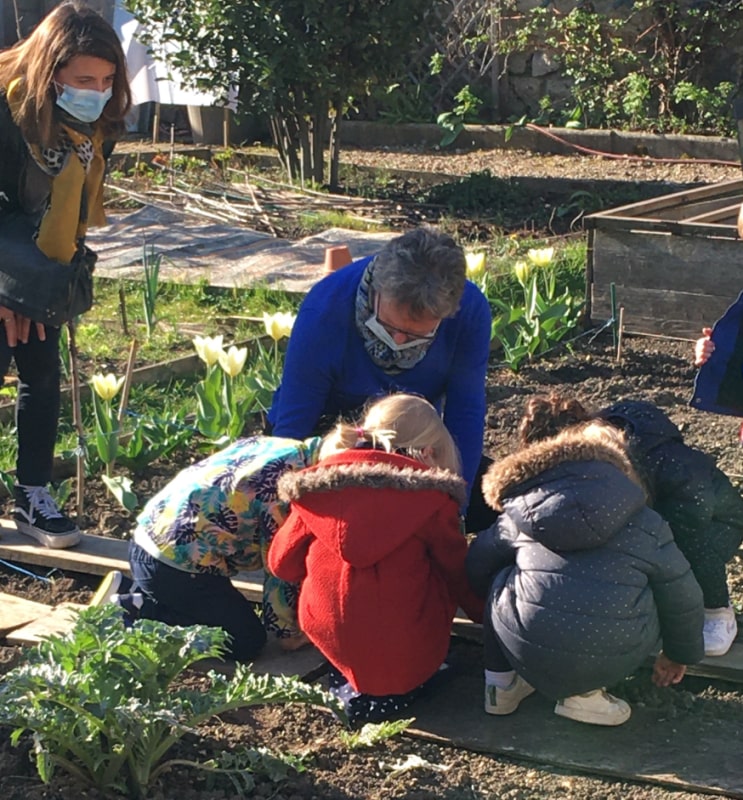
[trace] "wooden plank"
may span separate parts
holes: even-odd
[[[594,286],[601,290],[609,287],[610,283],[636,288],[665,289],[703,295],[726,296],[731,304],[743,287],[743,241],[732,241],[727,239],[686,237],[640,232],[595,230],[592,265]]]
[[[79,604],[71,603],[63,603],[51,609],[47,614],[37,618],[31,622],[9,633],[6,638],[8,644],[27,645],[35,645],[45,637],[51,635],[62,635],[70,631],[76,621],[76,612],[85,607]]]
[[[595,229],[607,231],[624,231],[630,233],[645,231],[652,233],[681,236],[696,236],[704,239],[711,238],[733,239],[738,240],[737,230],[734,225],[713,223],[695,223],[683,221],[621,217],[604,219]]]
[[[617,306],[625,308],[624,321],[625,332],[629,334],[652,334],[684,339],[697,339],[703,326],[711,324],[723,314],[734,298],[695,294],[621,286],[616,286]],[[592,320],[596,323],[607,320],[611,317],[610,290],[608,286],[600,290],[595,285],[592,294]]]
[[[30,538],[18,532],[12,520],[0,519],[0,558],[9,561],[94,575],[104,575],[111,570],[117,569],[130,576],[128,557],[129,541],[122,540],[90,534],[82,534],[80,543],[74,547],[62,550],[54,550],[43,547]],[[251,601],[260,602],[262,597],[262,572],[240,572],[233,580],[233,584]]]
[[[685,222],[717,222],[724,224],[737,225],[737,219],[741,206],[741,202],[737,202],[730,206],[726,198],[713,208],[710,208],[703,213],[693,217],[686,217]]]
[[[665,209],[657,215],[660,219],[687,222],[693,221],[696,217],[705,215],[712,212],[719,211],[724,208],[729,209],[733,208],[738,209],[743,201],[743,193],[738,194],[717,196],[688,204],[673,206]]]
[[[635,218],[677,205],[687,205],[711,197],[735,194],[743,191],[743,180],[738,179],[731,181],[723,182],[694,189],[685,190],[636,203],[629,204],[586,216],[586,225],[595,226],[601,221],[616,215]]]
[[[10,631],[23,626],[40,617],[48,615],[53,610],[51,606],[6,593],[0,593],[0,637],[5,637]]]

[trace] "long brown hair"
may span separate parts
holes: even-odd
[[[53,82],[56,71],[65,66],[75,57],[81,55],[97,57],[115,65],[115,74],[111,97],[96,125],[107,138],[121,134],[124,127],[124,119],[131,106],[131,95],[122,46],[112,26],[93,10],[78,0],[72,0],[56,7],[38,25],[28,37],[0,54],[0,85],[5,91],[14,78],[23,78],[23,94],[15,118],[27,142],[51,147],[57,142],[58,129],[53,113],[56,101],[56,92]]]

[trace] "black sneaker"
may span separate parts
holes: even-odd
[[[28,486],[16,485],[14,490],[15,504],[13,516],[18,531],[32,537],[47,547],[55,549],[67,548],[79,543],[81,535],[79,529],[69,518],[62,514],[45,486]]]

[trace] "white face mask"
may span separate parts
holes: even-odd
[[[374,313],[364,324],[378,340],[395,352],[400,352],[423,345],[428,345],[432,343],[434,338],[433,336],[413,339],[404,343],[398,343],[380,322]]]
[[[64,84],[58,92],[56,103],[70,115],[82,122],[91,123],[99,119],[106,104],[112,95],[112,88],[108,88],[102,92],[91,89],[80,89]]]

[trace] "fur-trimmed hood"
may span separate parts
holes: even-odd
[[[369,566],[384,557],[427,524],[436,524],[435,518],[443,508],[459,508],[466,500],[466,485],[463,479],[445,470],[428,468],[416,460],[400,455],[377,450],[349,450],[329,457],[316,466],[283,475],[278,484],[278,498],[290,502],[293,509],[317,538],[341,554],[344,560],[356,566]]]
[[[565,431],[555,437],[535,443],[492,465],[483,479],[483,496],[491,507],[505,512],[519,530],[553,550],[573,550],[593,548],[606,542],[635,514],[645,506],[646,495],[622,445],[621,434],[605,424],[596,423]]]

